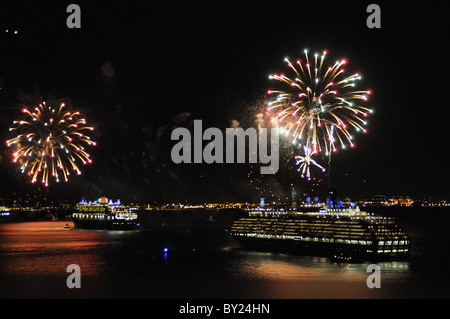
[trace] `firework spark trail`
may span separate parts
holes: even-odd
[[[305,156],[295,156],[296,162],[297,160],[296,165],[300,165],[299,170],[298,168],[299,173],[301,170],[301,176],[304,177],[306,176],[307,179],[310,180],[310,165],[314,165],[321,169],[323,173],[326,170],[314,160],[313,161],[312,157],[315,153],[316,155],[316,151],[310,148],[304,147]]]
[[[22,107],[23,119],[13,122],[13,126],[9,130],[18,135],[6,141],[7,146],[13,148],[13,162],[19,164],[22,172],[29,175],[33,184],[40,179],[44,185],[48,186],[50,174],[58,183],[61,176],[67,183],[71,170],[81,174],[78,162],[85,164],[91,163],[90,155],[85,151],[85,146],[95,146],[96,144],[85,132],[93,131],[93,127],[87,126],[85,119],[81,117],[80,112],[67,111],[64,103],[54,104],[44,102],[33,108],[26,106]]]

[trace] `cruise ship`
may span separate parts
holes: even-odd
[[[134,230],[139,228],[138,215],[135,211],[135,208],[122,205],[118,199],[116,202],[109,200],[105,197],[101,197],[97,201],[91,202],[86,202],[84,199],[76,205],[75,211],[72,215],[72,219],[76,227],[82,229],[113,230]]]
[[[407,234],[403,231],[392,217],[388,217],[373,215],[355,208],[326,208],[317,206],[315,207],[303,207],[297,210],[283,210],[257,209],[248,211],[248,216],[236,219],[230,229],[230,234],[244,245],[250,248],[293,253],[304,255],[326,256],[336,261],[352,262],[373,260],[377,261],[388,260],[402,260],[408,258],[410,251],[410,240]]]

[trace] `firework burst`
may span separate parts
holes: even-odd
[[[268,77],[281,83],[284,88],[277,90],[269,90],[268,94],[277,96],[268,103],[268,111],[276,112],[271,121],[278,123],[282,133],[301,143],[308,149],[312,148],[319,152],[325,151],[325,156],[339,148],[354,147],[353,136],[350,129],[366,133],[368,129],[364,128],[367,123],[365,119],[372,110],[361,105],[368,100],[371,90],[356,90],[356,82],[362,78],[358,72],[347,77],[343,68],[347,62],[344,58],[330,65],[325,62],[327,53],[323,51],[322,56],[316,53],[313,58],[309,58],[307,50],[305,50],[305,59],[292,63],[287,57],[285,59],[294,77],[289,77],[284,74],[273,74]]]
[[[85,147],[97,145],[86,133],[93,131],[93,127],[88,126],[78,111],[74,112],[67,110],[64,103],[56,102],[43,102],[35,107],[22,106],[22,118],[13,122],[10,132],[14,132],[16,136],[6,141],[7,146],[13,148],[13,162],[19,165],[22,172],[28,175],[33,184],[39,179],[47,187],[51,176],[57,183],[62,179],[67,182],[72,171],[79,175],[81,174],[79,163],[86,164],[91,163],[90,155],[86,152]]]
[[[306,177],[309,181],[310,179],[310,168],[311,164],[316,166],[322,170],[322,172],[325,172],[325,168],[324,168],[320,165],[311,157],[315,154],[316,154],[316,150],[312,150],[312,149],[305,146],[304,149],[305,155],[303,156],[295,156],[296,164],[296,165],[300,165],[298,171],[301,172],[301,176],[302,178]]]

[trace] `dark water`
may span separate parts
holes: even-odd
[[[450,248],[449,231],[450,213],[449,209],[433,210],[420,210],[395,212],[400,222],[410,235],[413,243],[411,260],[407,262],[387,262],[379,263],[381,270],[381,288],[369,289],[366,284],[368,263],[356,264],[336,264],[325,258],[247,251],[224,231],[225,222],[216,214],[217,223],[207,223],[202,220],[190,221],[186,217],[188,213],[170,213],[170,218],[160,217],[149,217],[144,224],[146,229],[139,231],[92,231],[63,228],[67,221],[41,221],[0,224],[0,298],[272,298],[450,298]],[[81,289],[69,289],[65,283],[69,274],[66,270],[69,264],[78,264],[81,270]]]

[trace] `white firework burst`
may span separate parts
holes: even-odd
[[[304,178],[306,177],[309,181],[311,177],[310,170],[310,166],[313,165],[319,168],[324,172],[325,172],[325,168],[324,168],[315,161],[315,160],[311,157],[317,153],[315,149],[314,150],[310,148],[305,146],[304,149],[305,155],[303,156],[295,156],[296,161],[296,165],[300,165],[298,171],[301,172],[301,177]]]

